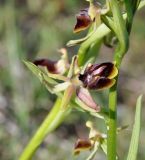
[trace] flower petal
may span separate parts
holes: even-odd
[[[97,90],[102,90],[103,89],[112,87],[115,83],[117,81],[115,79],[111,79],[103,77],[96,77],[89,83],[88,83],[87,87],[88,89]]]
[[[82,103],[82,107],[87,110],[89,111],[98,112],[100,111],[100,106],[99,106],[96,104],[88,90],[82,87],[78,88],[80,89],[77,89],[76,93],[78,98]]]
[[[90,140],[88,139],[78,139],[76,143],[75,142],[74,153],[76,155],[78,154],[82,151],[91,149],[93,145],[92,145]]]
[[[88,14],[88,8],[81,10],[77,16],[76,14],[77,22],[74,29],[74,33],[76,33],[82,31],[86,29],[91,25],[92,21],[89,15]]]

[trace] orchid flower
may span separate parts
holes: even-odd
[[[55,94],[61,96],[62,100],[61,108],[64,110],[68,105],[70,101],[74,98],[76,103],[82,108],[88,111],[93,112],[100,112],[100,106],[95,102],[90,93],[89,90],[94,90],[96,91],[112,87],[115,83],[115,77],[118,73],[118,71],[114,63],[110,62],[108,62],[97,64],[88,64],[85,68],[85,69],[79,67],[78,65],[78,61],[77,56],[73,56],[71,64],[69,64],[67,53],[66,49],[61,49],[62,56],[60,60],[54,62],[48,59],[39,59],[34,61],[33,66],[34,67],[40,70],[39,66],[44,69],[45,67],[45,70],[41,70],[41,75],[44,74],[41,77],[45,83],[50,92]],[[54,83],[50,83],[46,77],[50,80],[56,82]]]

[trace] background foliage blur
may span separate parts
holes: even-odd
[[[75,38],[81,37],[84,35],[74,35],[72,31],[75,23],[75,14],[82,8],[87,6],[87,2],[75,0],[55,0],[51,1],[47,0],[0,0],[0,160],[12,160],[17,159],[23,149],[51,108],[56,97],[49,94],[45,88],[40,83],[35,76],[33,76],[23,64],[22,59],[33,60],[37,57],[40,57],[50,58],[56,60],[60,56],[57,52],[57,49],[64,47],[68,40]],[[144,21],[145,9],[143,9],[136,15],[131,36],[131,42],[129,51],[123,62],[119,82],[119,97],[118,112],[119,118],[118,125],[124,125],[129,124],[128,130],[121,132],[118,137],[118,152],[121,157],[126,155],[127,153],[134,116],[136,99],[138,95],[145,92],[145,23]],[[53,160],[84,159],[87,153],[82,154],[78,157],[74,157],[72,153],[75,140],[79,137],[87,137],[88,131],[85,126],[86,120],[91,119],[96,122],[96,126],[102,131],[104,130],[103,124],[98,120],[92,119],[88,114],[74,111],[63,124],[61,127],[47,137],[34,157],[35,160],[44,160],[49,159]],[[102,50],[97,61],[99,62],[111,60],[112,56],[113,50],[102,45]],[[145,155],[145,141],[144,137],[145,133],[145,126],[142,125],[141,129],[142,129],[141,133],[138,159],[142,160]],[[107,104],[107,92],[96,93],[96,101],[104,105]],[[75,53],[77,53],[77,47],[68,49],[70,57]],[[102,153],[101,151],[96,155],[96,160],[103,160]],[[145,119],[144,114],[145,110],[143,106],[142,117],[142,124],[145,124]]]

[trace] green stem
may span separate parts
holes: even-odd
[[[107,140],[107,156],[108,160],[116,160],[116,143],[117,135],[116,137],[117,129],[116,131],[117,127],[117,90],[118,76],[116,79],[116,84],[110,89],[109,94],[109,126]],[[119,41],[119,44],[115,52],[114,59],[116,63],[117,68],[119,69],[123,58],[128,49],[128,43],[129,39],[126,36],[128,35],[123,31],[124,29],[124,24],[121,21],[120,24],[120,30],[119,34],[122,36],[118,37]],[[117,2],[114,0],[112,0],[112,7],[114,7],[114,13],[116,17],[113,18],[116,19],[117,19],[117,14],[121,14],[118,11],[117,6]],[[139,6],[138,9],[140,9],[145,5],[145,1],[142,1]],[[115,21],[118,23],[120,23],[116,21],[118,20]],[[122,34],[121,32],[122,29]],[[121,25],[123,24],[123,26]],[[121,28],[123,27],[123,29]],[[123,35],[124,33],[124,37]],[[119,16],[120,18],[120,15]],[[119,26],[118,27],[119,29]]]
[[[117,132],[117,89],[118,79],[118,75],[116,78],[116,84],[110,89],[109,94],[109,127],[107,135],[108,135],[107,138],[107,154],[108,160],[116,160],[116,154],[117,156],[116,152],[117,144],[117,134],[116,136]],[[114,59],[116,63],[117,68],[118,66],[118,70],[119,70],[121,63],[122,60],[125,53],[126,53],[126,49],[121,48],[119,47],[120,48],[119,53],[117,48],[114,58]]]
[[[124,23],[123,17],[118,4],[117,0],[108,0],[110,1],[110,5],[113,16],[114,25],[115,27],[114,31],[119,41],[118,45],[115,52],[114,59],[117,67],[119,70],[121,62],[123,58],[123,57],[128,49],[129,45],[128,46],[129,42],[128,34],[126,28],[125,21]],[[117,140],[117,103],[117,84],[118,76],[116,79],[116,84],[110,89],[109,94],[109,126],[107,140],[107,156],[108,160],[116,160],[116,156]]]
[[[108,160],[115,160],[116,158],[116,136],[117,120],[117,106],[116,108],[117,104],[117,82],[116,85],[115,85],[110,89],[109,96],[109,127],[107,141],[107,154]]]
[[[56,102],[53,107],[53,108],[49,114],[43,122],[39,129],[38,129],[36,133],[24,150],[19,159],[20,160],[28,160],[32,159],[32,157],[36,150],[42,142],[44,139],[48,134],[49,133],[56,129],[59,125],[65,118],[68,114],[70,110],[63,111],[61,110],[60,109],[61,100],[59,99],[58,98]]]

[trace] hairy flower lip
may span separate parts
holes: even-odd
[[[98,15],[102,14],[101,13],[101,7],[100,3],[97,2],[93,4],[91,1],[90,4],[89,8],[87,8],[80,10],[80,11],[76,16],[77,21],[75,26],[74,29],[74,33],[77,33],[86,29],[94,22],[95,22],[96,18],[98,18]]]
[[[87,86],[88,89],[97,90],[102,90],[103,89],[112,87],[115,83],[115,79],[111,79],[104,77],[97,77],[93,79]]]
[[[77,33],[86,29],[90,26],[92,22],[91,18],[88,14],[88,8],[87,8],[80,10],[79,14],[76,15],[77,22],[74,28],[74,33]]]
[[[79,75],[79,80],[83,82],[83,86],[86,88],[94,90],[98,90],[111,87],[114,85],[115,81],[113,78],[118,74],[118,71],[114,64],[110,62],[104,62],[104,63],[88,65],[89,66],[85,69],[84,73]]]
[[[105,63],[96,64],[90,65],[92,66],[87,67],[84,73],[85,75],[85,73],[88,74],[93,74],[95,76],[96,75],[97,76],[108,77],[108,75],[112,72],[114,64],[110,62],[103,62]]]
[[[75,155],[80,153],[80,151],[87,150],[91,149],[93,146],[90,139],[78,139],[75,144],[74,149],[74,153]]]

